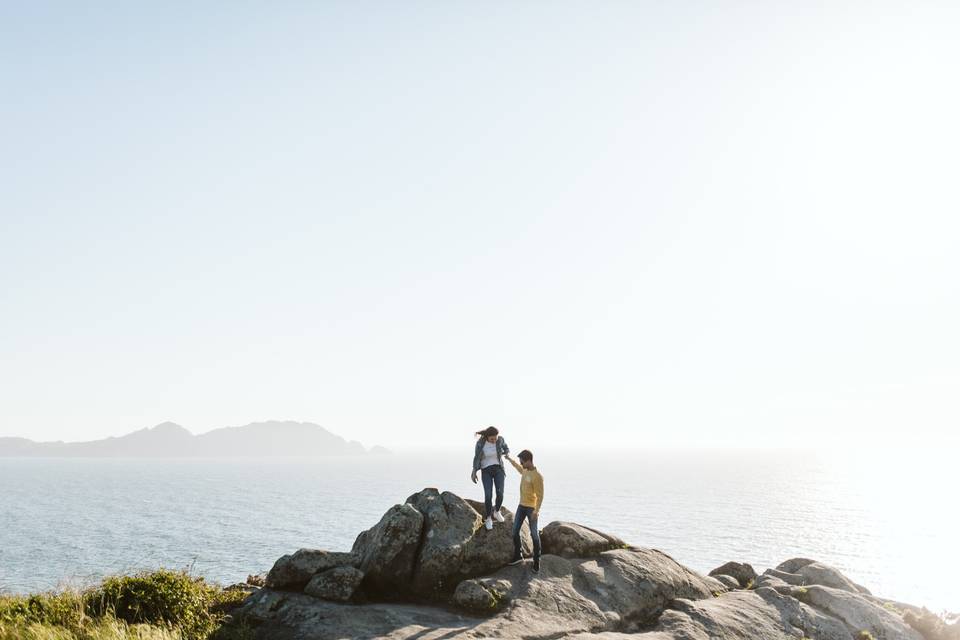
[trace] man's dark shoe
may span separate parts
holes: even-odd
[[[540,568],[540,559],[541,558],[537,557],[533,559],[533,564],[532,568],[534,572],[539,572]]]
[[[510,565],[516,565],[520,564],[523,560],[523,556],[516,556],[507,564]]]

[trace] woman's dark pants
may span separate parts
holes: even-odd
[[[533,542],[533,552],[535,560],[540,558],[541,552],[541,544],[538,527],[538,518],[533,507],[519,505],[514,518],[513,534],[514,550],[514,560],[519,560],[521,557],[521,537],[520,532],[524,519],[528,520],[530,532]]]
[[[505,474],[502,465],[490,465],[482,469],[481,476],[485,497],[485,518],[491,517],[494,509],[492,502],[493,485],[495,484],[496,488],[496,502],[495,509],[499,510],[503,504]]]

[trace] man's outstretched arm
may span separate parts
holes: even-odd
[[[537,496],[537,503],[535,511],[538,514],[543,501],[544,495],[544,488],[543,477],[538,473],[535,479],[534,485]]]
[[[522,474],[523,472],[523,467],[507,455],[506,458],[517,471]]]

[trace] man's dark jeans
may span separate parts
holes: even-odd
[[[495,509],[499,510],[503,504],[505,474],[502,465],[491,465],[481,469],[481,478],[484,490],[485,498],[485,518],[491,517],[495,507],[492,503],[493,484],[496,488],[496,500]]]
[[[539,559],[541,554],[541,544],[538,526],[538,518],[533,507],[519,505],[514,520],[513,532],[514,552],[514,560],[521,559],[521,537],[520,532],[524,519],[528,520],[530,532],[533,540],[533,553],[535,559]]]

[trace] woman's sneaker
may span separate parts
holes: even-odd
[[[512,560],[507,564],[509,565],[517,565],[523,562],[523,559],[522,554],[521,556],[517,556]]]
[[[535,572],[539,572],[540,568],[540,558],[536,556],[533,560],[532,570]]]
[[[488,516],[485,521],[485,528],[488,530],[492,530],[493,526],[493,522],[492,519]]]
[[[502,514],[502,513],[501,509],[496,509],[498,510],[494,511],[493,516],[497,521],[502,523],[506,520]]]

